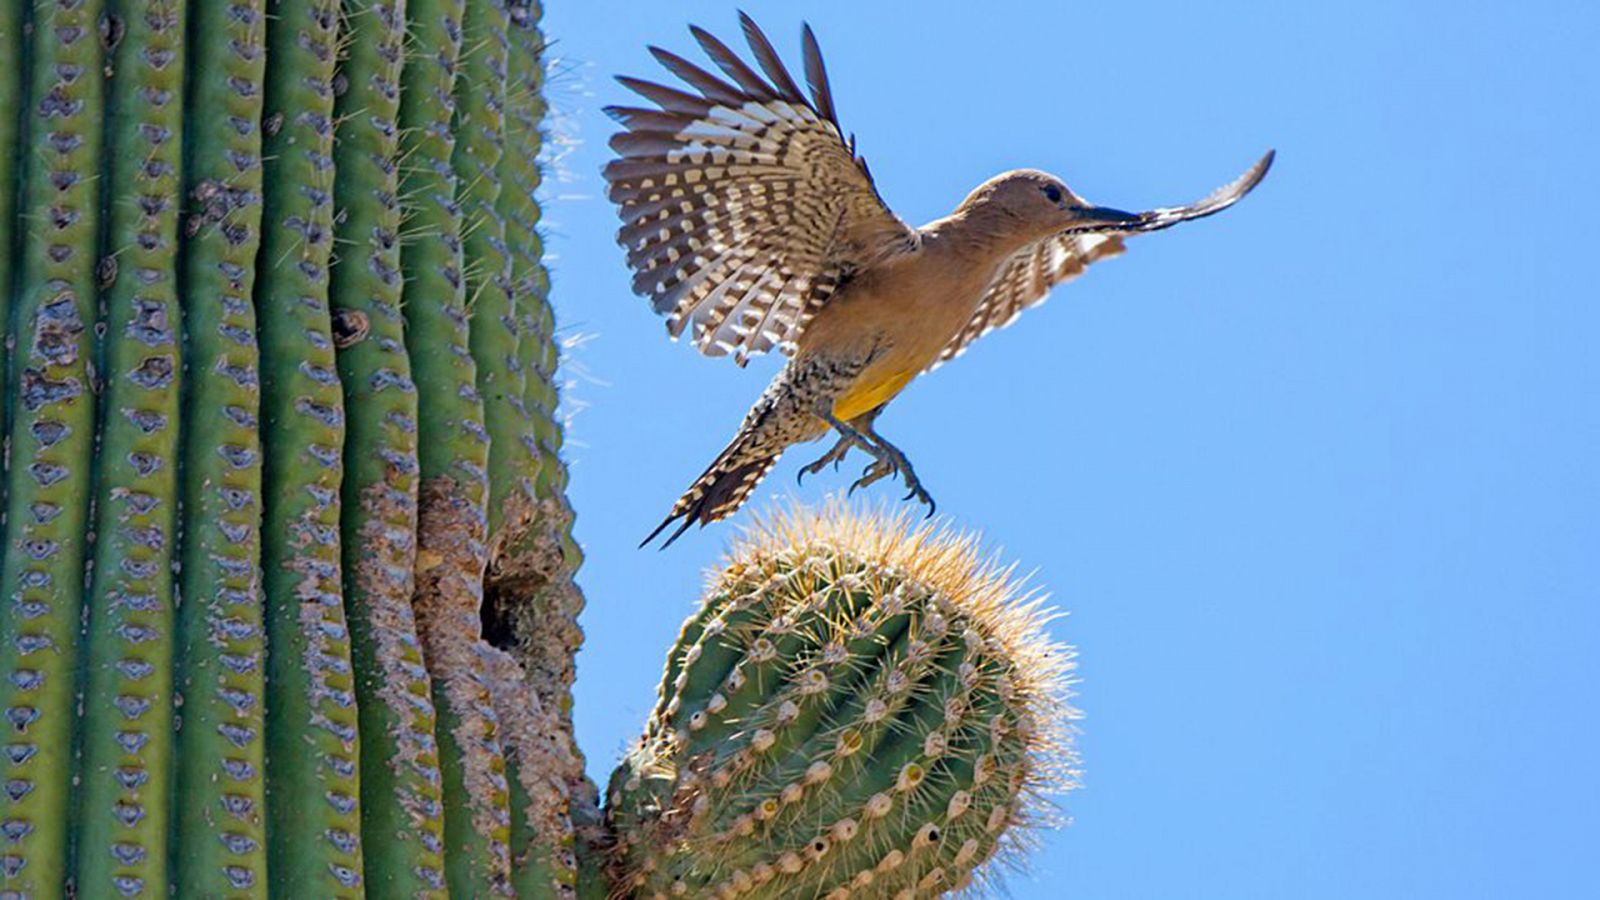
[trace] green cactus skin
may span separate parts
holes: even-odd
[[[0,761],[0,891],[43,897],[62,893],[67,870],[68,822],[76,685],[95,420],[91,373],[95,316],[100,149],[103,110],[102,49],[96,28],[103,6],[88,0],[39,0],[33,4],[30,102],[20,110],[28,119],[21,208],[37,212],[19,242],[20,289],[10,312],[14,357],[10,387],[13,399],[5,544],[0,589]]]
[[[268,889],[265,817],[265,644],[260,576],[261,462],[259,363],[253,296],[262,211],[261,129],[266,0],[232,0],[189,5],[190,72],[185,125],[187,195],[192,203],[184,227],[184,354],[187,361],[181,474],[183,495],[178,658],[174,679],[181,698],[174,796],[184,798],[173,811],[173,882],[189,897],[261,895]]]
[[[465,3],[438,0],[411,5],[411,46],[403,76],[401,115],[403,186],[408,211],[402,253],[407,345],[419,394],[418,436],[420,476],[415,612],[434,688],[445,811],[446,880],[452,896],[503,895],[509,891],[509,801],[499,723],[489,693],[479,617],[487,557],[488,439],[469,337],[457,178],[451,165],[455,141],[452,126]]]
[[[486,661],[495,707],[504,728],[512,819],[512,890],[518,898],[572,898],[577,884],[576,837],[571,817],[573,772],[582,773],[582,760],[574,755],[558,715],[543,705],[521,665],[511,654],[496,650]]]
[[[443,804],[431,690],[412,609],[417,517],[417,394],[404,344],[404,322],[400,306],[399,92],[405,41],[405,4],[396,0],[352,0],[346,4],[347,50],[338,73],[346,88],[336,101],[335,198],[343,217],[336,228],[336,244],[343,248],[331,271],[334,333],[347,418],[342,520],[344,585],[356,672],[369,673],[356,682],[361,740],[361,808],[367,896],[391,898],[444,897]]]
[[[84,896],[161,896],[166,890],[171,748],[174,584],[171,567],[176,536],[180,358],[177,254],[182,137],[184,17],[178,0],[128,0],[111,12],[127,29],[113,56],[106,140],[107,248],[101,267],[105,321],[102,355],[105,383],[100,425],[99,474],[95,497],[96,542],[86,646],[86,686],[82,702],[81,780],[76,839],[76,888]]]
[[[983,863],[1004,850],[1039,792],[1066,783],[1064,678],[1071,654],[1043,639],[1039,604],[1019,596],[1006,571],[979,562],[970,541],[832,510],[818,517],[799,512],[760,527],[719,576],[703,609],[688,621],[669,661],[660,702],[643,739],[611,778],[608,813],[615,837],[614,887],[645,899],[677,896],[879,898],[933,897],[968,886]]]
[[[459,182],[458,199],[463,214],[463,250],[471,264],[466,267],[466,296],[471,318],[470,344],[476,365],[478,391],[483,401],[484,424],[490,437],[488,521],[491,565],[502,553],[505,543],[526,528],[533,515],[532,458],[524,441],[530,427],[522,400],[524,380],[517,364],[518,332],[511,304],[510,262],[506,245],[506,224],[497,204],[502,194],[499,164],[503,157],[507,79],[508,15],[504,0],[467,0],[464,16],[461,68],[457,81],[456,140],[452,161]]]
[[[516,644],[546,706],[570,716],[571,660],[583,640],[575,620],[582,607],[582,595],[570,587],[570,575],[582,560],[571,534],[572,514],[564,499],[565,468],[559,457],[561,431],[555,406],[555,372],[543,363],[555,351],[552,330],[540,324],[550,319],[542,241],[536,229],[541,215],[535,196],[541,177],[535,157],[542,141],[543,38],[537,27],[538,6],[512,5],[505,142],[521,151],[501,156],[499,210],[506,227],[506,247],[510,258],[513,319],[523,338],[518,343],[515,367],[526,377],[523,397],[517,402],[529,415],[529,428],[521,436],[531,464],[538,466],[534,487],[537,503],[531,525],[509,542],[503,553],[492,559],[488,579],[491,595],[486,613],[492,639],[501,644]]]
[[[576,838],[570,811],[590,788],[583,779],[584,758],[570,738],[573,659],[583,637],[575,619],[583,606],[561,546],[570,542],[571,520],[545,473],[557,467],[560,461],[538,444],[538,431],[552,425],[555,410],[528,406],[532,382],[549,377],[534,365],[551,336],[536,329],[546,297],[536,291],[543,283],[542,244],[536,230],[541,211],[534,195],[541,181],[537,157],[542,142],[544,41],[537,24],[542,11],[536,3],[519,0],[508,4],[508,15],[504,142],[507,150],[498,161],[498,218],[504,223],[510,308],[507,331],[515,329],[518,339],[512,363],[521,393],[510,400],[523,422],[521,464],[531,475],[520,488],[535,491],[535,504],[521,534],[508,535],[503,550],[491,558],[485,605],[486,633],[491,640],[514,647],[522,677],[497,677],[496,705],[507,728],[508,779],[511,789],[513,884],[519,896],[570,896],[576,890]]]
[[[362,897],[363,866],[360,847],[358,722],[349,636],[342,599],[340,527],[344,432],[343,394],[337,374],[328,298],[334,215],[334,80],[340,8],[331,0],[280,0],[269,9],[266,119],[282,123],[264,135],[264,214],[255,296],[262,361],[262,417],[265,424],[262,565],[267,607],[269,701],[267,705],[269,842],[270,877],[274,893],[296,897]]]
[[[543,347],[554,337],[536,330],[545,298],[535,290],[546,280],[543,269],[543,245],[537,229],[542,212],[535,196],[543,180],[538,161],[543,142],[543,119],[544,39],[538,24],[543,10],[534,0],[513,0],[507,5],[509,17],[504,142],[511,151],[502,154],[498,168],[501,190],[497,208],[505,228],[506,253],[509,258],[510,297],[515,330],[519,337],[514,368],[523,384],[523,395],[517,400],[526,415],[533,416],[536,409],[528,404],[536,385],[547,373],[536,372],[534,363],[541,358]],[[534,487],[536,499],[543,500],[551,496],[548,486],[540,486],[549,459],[538,443],[538,423],[530,421],[530,430],[520,437],[531,457],[539,461]]]
[[[21,155],[18,143],[21,117],[0,112],[0,327],[9,330],[11,299],[14,287],[13,267],[15,224],[18,210],[17,167]],[[24,54],[17,52],[0,64],[0,111],[20,110],[24,107],[26,92]],[[29,5],[19,2],[0,4],[0,48],[24,47],[24,29]],[[9,391],[0,391],[0,422],[4,422],[9,400]],[[5,366],[0,365],[0,383],[4,383]],[[10,354],[0,347],[0,362]]]
[[[39,0],[0,7],[0,324],[7,331],[10,460],[0,622],[0,896],[438,896],[570,896],[577,882],[572,805],[591,824],[593,801],[570,732],[571,652],[578,646],[569,513],[527,413],[529,369],[539,372],[540,430],[559,442],[536,200],[542,42],[527,0]],[[481,639],[490,498],[495,498],[497,554],[543,509],[549,529],[535,544],[557,589],[538,598],[564,616],[540,673]]]

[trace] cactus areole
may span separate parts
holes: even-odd
[[[830,896],[932,896],[960,886],[1006,846],[1070,756],[1058,742],[1066,652],[1041,640],[1037,610],[958,541],[836,511],[778,519],[735,556],[671,653],[660,706],[615,778],[604,817],[572,736],[573,661],[582,639],[555,370],[558,355],[539,225],[545,46],[535,0],[9,0],[0,4],[0,419],[7,443],[0,505],[0,898]]]

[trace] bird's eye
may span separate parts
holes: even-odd
[[[1059,203],[1062,198],[1062,191],[1056,186],[1050,185],[1043,188],[1043,191],[1049,201],[1053,203]]]

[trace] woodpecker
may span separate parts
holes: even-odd
[[[750,410],[732,440],[640,546],[680,520],[664,547],[693,525],[714,522],[735,513],[787,447],[837,433],[836,445],[800,471],[800,477],[840,463],[854,447],[873,459],[851,490],[896,475],[932,515],[934,503],[905,454],[873,428],[878,415],[915,377],[960,355],[979,337],[1010,322],[1090,264],[1124,252],[1123,238],[1217,213],[1238,201],[1262,180],[1275,157],[1271,150],[1235,181],[1194,204],[1135,213],[1090,204],[1049,173],[1028,169],[1005,172],[981,184],[949,215],[917,228],[905,224],[883,202],[865,162],[840,127],[818,44],[810,26],[802,27],[802,61],[810,96],[802,92],[755,21],[741,13],[741,27],[759,71],[706,30],[691,26],[691,34],[725,78],[655,46],[650,53],[689,90],[623,76],[618,80],[654,107],[611,106],[605,111],[624,127],[609,142],[617,156],[602,171],[623,223],[617,235],[634,273],[633,288],[663,316],[674,340],[687,331],[694,346],[709,356],[731,356],[742,367],[750,356],[777,348],[790,359]]]

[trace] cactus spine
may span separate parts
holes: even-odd
[[[0,326],[6,334],[0,421],[7,430],[0,565],[0,897],[344,897],[929,896],[963,884],[1049,782],[1054,683],[1066,656],[1039,641],[1037,612],[958,542],[838,513],[780,519],[747,543],[681,636],[646,735],[615,775],[605,820],[573,739],[571,695],[582,605],[557,406],[555,323],[538,227],[545,47],[534,0],[36,0],[0,4]]]

